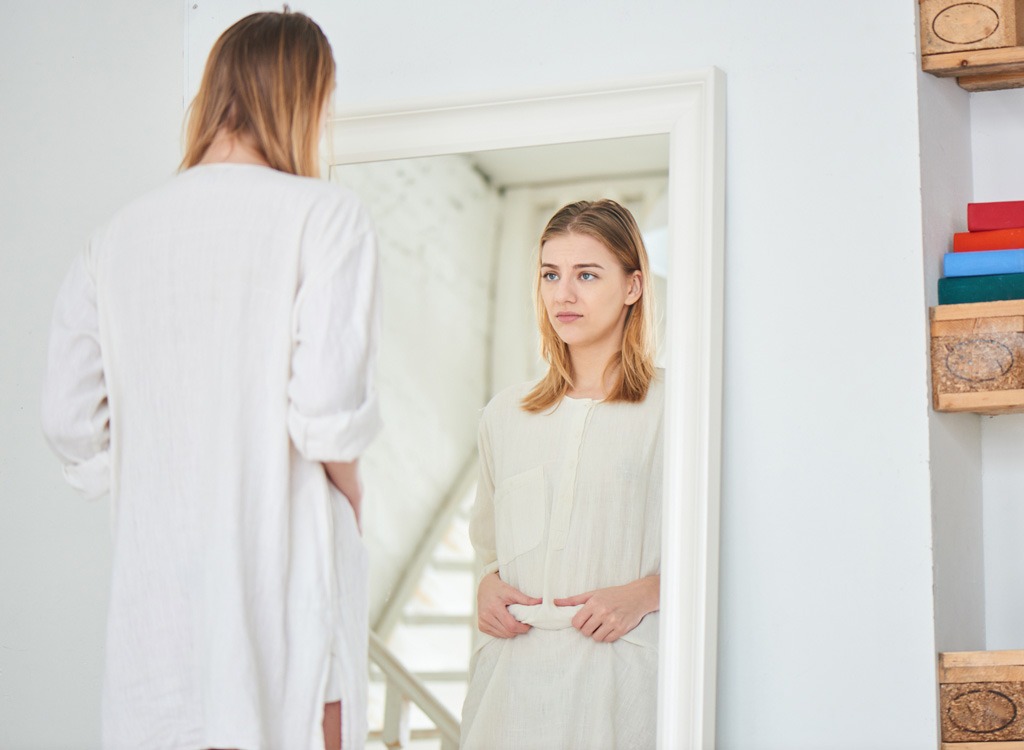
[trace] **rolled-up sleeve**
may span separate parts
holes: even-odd
[[[52,448],[64,464],[64,475],[69,484],[89,498],[99,497],[110,490],[110,440],[108,399],[99,336],[96,285],[88,266],[88,251],[76,258],[59,291],[51,327],[41,406],[43,430]]]
[[[345,228],[340,225],[332,232],[330,224],[323,240],[343,249],[304,281],[296,299],[294,314],[292,369],[288,390],[289,400],[288,426],[293,442],[302,456],[311,461],[340,462],[355,460],[364,452],[381,427],[374,377],[380,325],[380,296],[379,262],[375,234],[369,228],[352,237],[344,237]]]

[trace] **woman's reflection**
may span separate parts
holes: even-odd
[[[537,273],[537,315],[548,372],[539,382],[507,388],[484,409],[479,436],[481,474],[469,533],[485,567],[478,591],[479,638],[463,715],[463,748],[593,748],[654,747],[656,732],[657,653],[660,570],[663,380],[654,365],[652,280],[641,235],[632,215],[615,201],[605,200],[566,205],[551,218],[542,236]]]

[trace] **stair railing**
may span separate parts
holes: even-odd
[[[478,472],[477,455],[475,447],[461,467],[452,485],[439,505],[434,516],[426,527],[400,578],[394,587],[380,614],[372,624],[372,629],[383,638],[387,639],[402,616],[402,610],[415,591],[437,545],[444,533],[449,528],[461,502],[477,480]]]
[[[406,669],[375,632],[369,634],[369,656],[371,661],[379,667],[385,676],[386,690],[384,724],[380,738],[387,747],[396,749],[409,748],[411,740],[433,736],[441,736],[441,750],[457,750],[459,744],[460,726],[456,718],[426,687],[416,676]],[[411,704],[416,705],[437,728],[437,733],[418,733],[410,730],[409,716]]]

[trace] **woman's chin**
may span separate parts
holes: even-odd
[[[587,337],[580,332],[573,330],[567,326],[555,325],[555,331],[559,338],[568,346],[572,347],[586,344]]]

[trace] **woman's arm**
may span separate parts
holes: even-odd
[[[342,202],[326,218],[318,213],[309,220],[316,225],[307,231],[319,240],[314,249],[323,255],[308,273],[299,290],[294,309],[294,345],[289,392],[288,430],[298,451],[306,460],[323,462],[328,478],[348,499],[359,521],[362,493],[356,462],[381,427],[373,381],[380,321],[378,262],[375,237],[365,221],[353,221]]]
[[[109,411],[99,336],[98,312],[95,281],[89,267],[92,249],[91,245],[87,252],[76,257],[57,296],[50,332],[47,367],[42,390],[42,418],[43,430],[52,448],[64,463],[64,476],[71,485],[91,499],[106,493],[110,486],[109,448],[110,444]]]
[[[660,609],[660,575],[652,575],[621,586],[605,588],[570,597],[554,600],[555,606],[584,606],[573,618],[572,625],[583,634],[601,642],[613,642],[635,628],[646,615]]]

